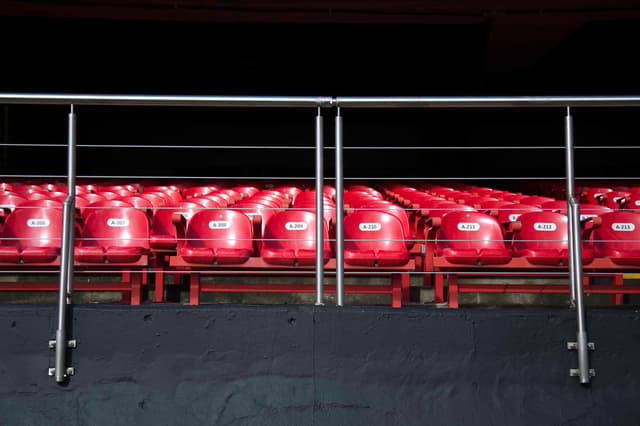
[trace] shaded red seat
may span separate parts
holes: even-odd
[[[555,212],[543,211],[525,213],[520,216],[517,223],[513,228],[513,251],[515,257],[525,257],[529,263],[539,265],[548,265],[555,266],[568,264],[568,226],[567,215]],[[585,265],[593,260],[593,252],[585,246],[582,251],[582,260]]]
[[[219,188],[215,186],[195,186],[187,188],[182,191],[182,195],[185,199],[190,198],[200,197],[201,196],[206,195]]]
[[[149,222],[146,214],[135,208],[121,208],[96,209],[85,216],[82,234],[79,245],[75,249],[76,260],[80,262],[97,263],[134,263],[138,261],[149,252]]]
[[[609,188],[598,187],[594,187],[582,192],[581,197],[581,202],[588,204],[599,204],[603,203],[606,198],[607,194],[613,192],[613,189]]]
[[[54,262],[60,254],[62,229],[62,203],[50,200],[44,200],[38,202],[24,203],[7,216],[2,232],[0,248],[0,262],[15,263],[45,263]]]
[[[519,204],[513,203],[509,205],[504,205],[496,209],[492,210],[492,213],[497,211],[497,219],[499,223],[504,224],[502,223],[516,222],[521,215],[528,212],[535,211],[539,211],[542,209],[533,205]]]
[[[177,254],[187,262],[203,264],[232,264],[243,263],[249,259],[254,251],[253,230],[252,220],[244,214],[230,209],[212,211],[202,211],[197,213],[189,220],[183,235],[179,232]]]
[[[344,217],[344,255],[345,263],[352,265],[365,266],[398,266],[406,264],[411,257],[406,247],[402,224],[397,216],[387,212],[377,211],[359,211]]]
[[[613,263],[621,265],[640,265],[640,214],[632,212],[620,211],[614,211],[614,212],[602,214],[598,218],[594,219],[592,227],[594,228],[592,232],[594,252],[596,257],[608,257]]]
[[[526,196],[519,199],[517,203],[539,207],[544,203],[555,201],[556,201],[554,198],[541,196]]]
[[[501,227],[495,218],[486,214],[473,211],[452,211],[442,217],[440,226],[436,234],[436,255],[444,258],[448,261],[455,264],[501,264],[508,263],[512,258],[510,250],[506,248]]]
[[[261,256],[265,262],[278,265],[315,265],[315,214],[309,211],[293,210],[287,210],[276,214],[268,221],[265,227]],[[331,254],[328,238],[328,228],[325,221],[324,228],[324,235],[323,256],[325,263],[329,260]]]

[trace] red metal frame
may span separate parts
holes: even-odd
[[[211,269],[211,273],[220,273],[226,270],[233,270],[235,274],[243,274],[237,272],[237,268],[242,268],[245,274],[267,275],[276,271],[300,271],[301,274],[315,271],[315,265],[303,266],[296,266],[274,265],[266,263],[262,258],[254,257],[241,264],[213,265],[198,264],[186,262],[180,256],[171,256],[168,263],[174,272],[183,271],[189,275],[190,305],[198,305],[200,301],[200,292],[285,292],[308,293],[316,292],[315,286],[311,284],[300,285],[296,284],[290,285],[236,283],[230,284],[200,283],[200,275],[209,273],[199,271]],[[399,308],[404,303],[409,302],[410,276],[409,272],[414,270],[415,262],[411,259],[406,265],[395,267],[387,267],[376,269],[370,267],[345,265],[345,271],[357,271],[368,272],[364,275],[380,276],[385,275],[391,277],[391,285],[387,286],[361,285],[345,285],[345,294],[390,294],[392,299],[391,307]],[[162,273],[157,273],[156,278],[156,294],[163,292],[164,285]],[[325,271],[336,270],[335,259],[331,259],[325,266]],[[324,286],[325,292],[335,293],[335,286],[331,285]],[[195,269],[200,272],[188,272]],[[171,272],[168,269],[162,272]]]
[[[508,274],[495,275],[491,278],[509,278],[521,276],[532,277],[550,275],[542,272],[557,272],[568,273],[568,266],[543,266],[530,264],[525,258],[513,258],[508,264],[491,266],[454,264],[441,257],[434,257],[433,261],[435,277],[434,290],[436,297],[444,300],[444,280],[446,275],[448,287],[448,305],[452,308],[459,308],[459,293],[537,293],[554,294],[569,293],[569,285],[529,284],[461,284],[457,281],[460,275],[477,277],[491,275],[491,272],[508,272]],[[640,294],[640,285],[623,285],[622,271],[639,270],[640,266],[617,265],[607,258],[596,258],[590,263],[583,266],[585,281],[583,288],[585,293],[602,294],[612,294],[612,303],[617,305],[624,304],[624,294]],[[608,276],[612,278],[612,285],[591,285],[587,283],[590,276]],[[480,267],[484,268],[482,272],[473,271]]]
[[[147,281],[147,271],[141,268],[149,265],[149,256],[143,256],[137,263],[113,263],[103,264],[79,262],[74,263],[75,271],[91,272],[96,269],[107,271],[111,269],[122,271],[121,281],[113,282],[86,282],[82,281],[74,282],[73,289],[79,291],[117,291],[122,292],[122,300],[134,305],[140,305],[142,300],[142,287]],[[0,282],[0,291],[58,291],[60,284],[56,281],[29,281],[25,282]],[[1,262],[0,271],[14,271],[33,267],[38,274],[59,274],[60,258],[53,262],[47,263],[16,264]]]

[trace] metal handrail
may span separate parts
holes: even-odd
[[[568,108],[565,124],[565,147],[567,171],[567,207],[573,224],[570,230],[570,253],[572,301],[575,297],[578,326],[577,344],[579,365],[578,373],[581,383],[588,383],[590,375],[584,308],[582,301],[582,268],[580,262],[580,236],[576,225],[579,215],[573,191],[574,182],[573,169],[573,133],[572,120],[569,107],[617,107],[640,106],[640,96],[589,96],[491,97],[290,97],[256,96],[186,96],[138,95],[58,94],[30,93],[0,93],[0,104],[70,105],[68,145],[68,185],[71,189],[64,204],[65,220],[63,224],[59,295],[59,322],[54,346],[56,350],[55,380],[61,382],[67,378],[66,353],[69,343],[66,335],[67,323],[66,312],[71,300],[73,269],[73,211],[76,170],[75,152],[76,148],[75,116],[72,105],[119,106],[268,107],[317,108],[316,127],[316,183],[322,183],[322,118],[318,109],[336,107],[336,163],[337,217],[336,226],[338,265],[336,272],[337,286],[337,305],[343,305],[343,289],[344,270],[340,261],[342,257],[344,228],[342,219],[343,157],[343,121],[339,108],[503,108],[526,107],[557,107]],[[323,269],[316,270],[317,304],[322,304]],[[316,235],[322,236],[322,220],[316,220]],[[316,208],[319,213],[322,208],[322,197],[318,196],[316,200]],[[321,265],[322,250],[316,249],[317,265]]]

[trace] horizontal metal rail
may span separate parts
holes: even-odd
[[[310,108],[329,107],[333,105],[333,98],[329,97],[263,96],[188,96],[154,95],[115,95],[93,94],[57,94],[35,93],[0,93],[0,103],[5,104],[67,105],[72,104],[78,105],[111,106],[171,106],[180,107],[189,106],[212,107],[306,107]]]
[[[531,97],[522,96],[518,97],[335,97],[335,106],[347,108],[503,108],[526,107],[560,107],[564,108],[568,106],[577,107],[619,107],[640,106],[640,96],[535,96]]]

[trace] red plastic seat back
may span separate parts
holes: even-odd
[[[201,248],[246,250],[250,253],[253,249],[253,227],[251,219],[246,215],[240,212],[228,209],[213,211],[202,211],[195,214],[188,223],[185,234],[185,241],[181,243],[181,247],[190,248]]]
[[[21,249],[36,247],[61,248],[62,222],[62,207],[60,203],[54,201],[46,200],[46,203],[38,207],[34,206],[18,207],[11,213],[7,217],[2,233],[2,245],[5,246],[17,247]]]
[[[539,211],[542,209],[533,205],[519,204],[513,203],[509,205],[504,205],[497,209],[498,214],[497,218],[499,223],[503,223],[514,222],[518,221],[520,216],[523,214],[534,211]]]
[[[501,227],[497,220],[493,217],[486,214],[473,211],[454,211],[443,216],[441,224],[436,236],[436,244],[439,250],[448,248],[455,249],[497,249],[504,250],[505,246],[504,239]]]
[[[315,261],[315,214],[309,211],[295,210],[288,210],[276,214],[268,221],[264,231],[262,251],[262,256],[267,262],[277,264],[291,264],[312,265]],[[330,257],[330,250],[327,226],[325,221],[324,226],[324,241],[323,252],[325,261]]]
[[[603,214],[599,216],[600,224],[593,232],[593,243],[595,252],[597,256],[616,256],[615,252],[635,252],[634,256],[640,257],[640,214],[632,212],[620,211],[614,211],[614,212]]]
[[[514,251],[531,250],[555,250],[562,251],[568,249],[568,232],[567,217],[561,213],[545,211],[540,212],[531,212],[522,214],[518,220],[520,223],[520,231],[515,233],[513,243]]]
[[[344,226],[344,246],[345,252],[360,252],[359,260],[363,254],[369,256],[371,261],[375,261],[383,254],[392,254],[396,264],[402,264],[409,260],[409,254],[407,250],[402,224],[396,216],[386,212],[378,211],[359,211],[345,217]],[[349,257],[348,253],[346,259],[349,264]],[[383,256],[383,259],[387,258],[390,256]]]
[[[97,209],[88,213],[85,217],[82,238],[80,242],[80,247],[100,247],[107,248],[111,247],[126,248],[130,247],[148,249],[149,247],[149,222],[147,216],[140,210],[133,208],[113,208],[109,209]]]

